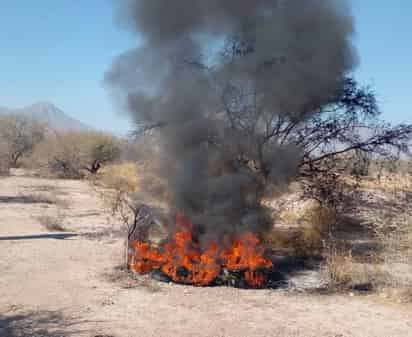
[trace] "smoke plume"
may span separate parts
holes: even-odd
[[[190,216],[205,236],[223,234],[257,227],[266,221],[260,201],[270,188],[283,183],[296,172],[300,157],[300,148],[269,137],[268,131],[275,120],[304,120],[328,102],[342,83],[342,79],[356,65],[356,57],[351,41],[354,32],[352,16],[345,0],[180,0],[176,1],[154,0],[119,0],[118,17],[121,24],[136,34],[137,47],[119,56],[106,76],[106,80],[139,126],[158,127],[161,141],[162,175],[169,182],[172,206]]]

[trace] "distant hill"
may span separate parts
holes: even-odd
[[[39,102],[23,108],[11,109],[13,108],[0,107],[0,114],[15,114],[27,116],[46,123],[48,124],[50,128],[60,131],[89,131],[94,129],[89,126],[70,116],[50,102]]]

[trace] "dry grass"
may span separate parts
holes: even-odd
[[[382,258],[385,264],[385,268],[388,272],[390,276],[390,282],[391,288],[401,290],[402,297],[412,302],[412,211],[412,207],[410,207],[402,214],[393,218],[391,225],[392,225],[392,230],[388,233],[383,232],[380,236],[383,248],[382,254]]]
[[[396,288],[392,287],[388,288],[384,288],[380,293],[380,296],[385,299],[389,300],[390,302],[394,302],[406,304],[411,304],[412,302],[412,287],[408,286],[410,287]]]
[[[53,215],[43,215],[39,216],[36,218],[39,223],[46,229],[49,231],[56,232],[62,232],[66,231],[66,227],[65,229],[64,224],[65,216],[60,213],[57,214],[52,216]]]
[[[47,203],[53,206],[47,211],[52,213],[50,214],[44,214],[36,217],[37,221],[48,231],[61,232],[67,231],[64,225],[66,219],[66,215],[63,209],[67,209],[70,206],[66,200],[59,198],[57,190],[53,187],[47,186],[48,187],[40,186],[40,190],[48,191],[46,193],[42,193],[30,195],[38,202]]]
[[[318,203],[293,197],[291,192],[286,196],[284,201],[279,203],[275,210],[277,226],[264,236],[264,243],[270,248],[290,252],[296,255],[305,257],[316,256],[322,256],[324,260],[321,270],[332,291],[361,290],[379,290],[388,289],[404,302],[411,299],[412,289],[412,176],[407,174],[393,174],[376,177],[364,177],[360,182],[360,191],[366,196],[365,203],[359,204],[360,211],[344,215],[354,219],[360,216],[359,221],[364,228],[359,228],[359,235],[367,235],[364,241],[376,243],[376,250],[371,251],[367,249],[362,253],[357,244],[360,237],[350,232],[351,227],[333,226],[341,223],[333,209],[321,207]],[[352,180],[349,176],[345,177],[350,187]],[[356,255],[352,253],[351,249],[355,249]],[[374,228],[374,233],[368,229]]]
[[[0,159],[0,177],[3,176],[8,176],[10,173],[10,167],[6,162],[1,159],[1,156]]]
[[[377,176],[363,178],[360,185],[361,189],[369,195],[368,199],[375,201],[370,205],[366,203],[366,208],[362,212],[365,221],[375,232],[374,240],[378,243],[380,249],[376,252],[375,259],[367,264],[358,262],[349,251],[330,249],[327,253],[323,269],[330,282],[331,288],[344,289],[352,288],[358,284],[370,284],[375,288],[392,294],[391,296],[404,302],[412,300],[412,177],[408,174],[394,173],[382,175],[379,180]]]
[[[148,163],[144,161],[138,165],[130,162],[126,162],[110,166],[102,170],[98,180],[93,181],[103,202],[105,210],[111,219],[115,219],[121,223],[124,231],[129,231],[131,226],[134,222],[134,220],[140,209],[142,202],[147,205],[156,209],[159,213],[166,214],[168,209],[165,201],[166,197],[166,185],[157,177],[153,171],[153,163]]]
[[[402,298],[402,301],[412,301],[412,196],[412,177],[410,174],[393,173],[393,174],[383,175],[379,180],[375,177],[364,181],[363,184],[364,188],[384,196],[392,206],[386,211],[385,206],[371,211],[369,215],[369,220],[373,225],[378,239],[382,249],[379,257],[383,262],[383,267],[389,276],[387,285],[389,293],[396,294],[395,298]]]
[[[352,255],[351,251],[343,253],[332,250],[326,259],[323,267],[323,271],[328,279],[330,286],[340,288],[346,287],[350,285],[353,281],[355,274],[355,264]]]
[[[340,250],[332,247],[328,252],[322,267],[322,271],[328,282],[330,290],[349,290],[353,289],[360,290],[370,290],[385,286],[390,281],[390,275],[385,271],[381,265],[377,264],[367,264],[357,262],[353,256],[351,251]]]
[[[382,240],[385,250],[386,255],[385,257],[391,261],[396,261],[402,263],[408,263],[412,268],[412,213],[408,213],[412,210],[412,206],[408,211],[396,217],[392,220],[392,228],[394,228],[391,232],[385,235],[382,235]]]
[[[156,293],[161,291],[161,287],[158,282],[157,282],[147,275],[140,275],[136,273],[130,271],[123,265],[121,265],[116,267],[111,271],[104,274],[103,276],[106,280],[110,282],[118,285],[124,289],[128,289],[137,288],[142,289],[151,293]]]
[[[20,197],[25,200],[27,200],[27,203],[45,204],[52,205],[59,203],[59,200],[55,194],[33,193],[29,194],[21,194]]]
[[[276,215],[276,226],[264,235],[263,240],[266,247],[280,251],[284,251],[301,257],[324,256],[324,261],[321,271],[328,280],[331,290],[365,290],[390,288],[399,290],[404,301],[411,297],[411,288],[412,281],[406,282],[399,279],[404,273],[397,269],[400,265],[403,267],[412,265],[412,209],[403,208],[396,218],[388,217],[380,228],[386,229],[385,235],[381,236],[383,249],[381,254],[367,263],[360,257],[354,257],[347,247],[351,244],[347,242],[346,248],[339,249],[332,245],[335,233],[331,229],[338,220],[335,210],[322,206],[317,202],[308,200],[304,201],[298,198],[290,200],[286,199],[277,209],[273,208]],[[100,180],[104,186],[116,191],[121,191],[125,193],[139,193],[143,188],[147,189],[149,181],[161,191],[165,184],[157,180],[150,163],[139,165],[132,163],[123,163],[106,167],[100,175]],[[398,192],[404,195],[412,191],[412,180],[410,176],[392,175],[394,176],[382,176],[380,180],[376,178],[366,177],[361,181],[361,190],[381,193],[394,196],[397,203]],[[295,187],[288,197],[299,194],[299,188]],[[159,200],[167,198],[161,193],[157,192]],[[392,229],[388,235],[388,228]],[[377,213],[375,209],[371,213]]]
[[[113,189],[131,193],[137,191],[139,187],[139,175],[138,166],[134,163],[127,163],[113,164],[108,166],[102,169],[101,173],[99,175],[100,181],[107,187]]]
[[[117,203],[120,195],[125,196],[130,199],[139,199],[144,198],[145,203],[160,208],[165,208],[167,204],[167,183],[156,175],[156,166],[154,162],[143,161],[139,164],[127,162],[111,165],[103,169],[95,183],[102,185],[105,189],[101,196],[109,208],[113,208],[113,203]]]
[[[68,202],[61,197],[62,192],[58,190],[53,186],[40,186],[36,188],[28,193],[23,193],[19,194],[19,198],[20,198],[22,202],[29,203],[40,204],[44,204],[52,206],[53,205],[60,208],[68,208]]]
[[[317,251],[321,250],[324,246],[324,242],[327,238],[330,232],[331,226],[336,222],[337,218],[336,212],[333,209],[319,205],[315,205],[307,209],[303,215],[302,220],[304,224],[302,231],[301,238],[301,245],[300,249],[304,251],[309,250],[309,251],[313,250]]]
[[[402,192],[400,191],[408,192],[412,192],[412,174],[394,173],[385,173],[380,176],[375,175],[365,178],[361,180],[361,188],[367,190],[379,190],[387,192]]]
[[[277,221],[281,226],[275,227],[269,232],[265,234],[264,239],[265,244],[273,249],[279,250],[288,250],[299,256],[307,256],[320,255],[322,251],[329,234],[330,228],[336,221],[336,212],[329,208],[321,206],[316,202],[308,201],[298,207],[291,207],[283,209],[279,213]]]
[[[10,168],[11,164],[7,154],[8,149],[8,145],[0,136],[0,176],[5,176],[9,175],[10,172]]]

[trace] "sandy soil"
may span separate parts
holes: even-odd
[[[397,337],[412,336],[412,307],[389,304],[373,296],[319,295],[289,292],[284,290],[244,290],[220,287],[212,288],[198,288],[160,283],[146,280],[134,281],[116,269],[122,259],[123,243],[121,236],[107,234],[120,227],[108,221],[102,210],[102,204],[94,190],[86,182],[49,180],[17,176],[0,179],[0,336],[105,336],[128,337],[141,336],[178,337],[247,337],[258,336],[347,337],[352,336]],[[66,216],[65,223],[68,233],[50,233],[39,223],[38,216],[56,213],[56,206],[42,202],[35,196],[50,192],[67,203],[63,211]]]

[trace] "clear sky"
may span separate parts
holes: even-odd
[[[128,128],[129,124],[126,118],[116,113],[116,108],[102,84],[103,75],[117,55],[134,45],[134,38],[127,32],[118,28],[114,23],[112,0],[0,0],[0,106],[21,107],[39,101],[50,101],[74,117],[90,125],[123,134]],[[412,95],[412,0],[352,0],[357,29],[357,35],[354,42],[358,49],[361,63],[357,71],[358,77],[362,83],[372,84],[375,89],[386,119],[393,122],[412,122],[412,110],[410,106],[410,99]]]

